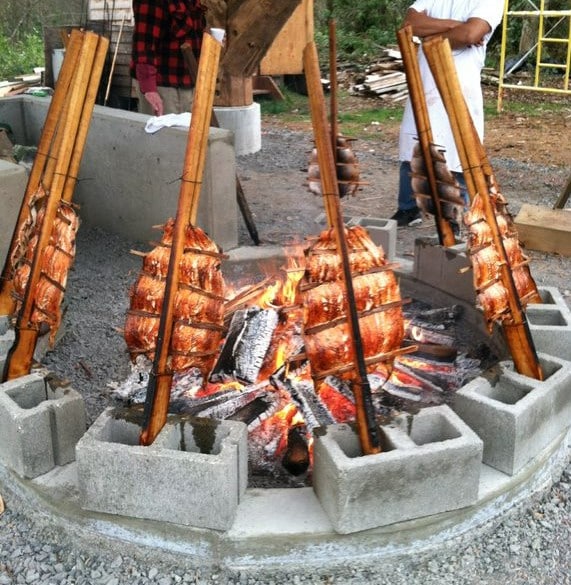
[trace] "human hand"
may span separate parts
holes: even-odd
[[[158,92],[145,92],[144,97],[151,106],[155,115],[158,116],[162,116],[164,111],[163,102]]]

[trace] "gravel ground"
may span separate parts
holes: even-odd
[[[471,538],[455,542],[435,555],[394,560],[365,568],[357,564],[336,569],[334,573],[310,575],[299,569],[299,574],[230,574],[224,571],[202,573],[189,565],[184,557],[171,557],[152,550],[132,550],[112,542],[103,542],[96,549],[84,550],[71,535],[56,529],[11,493],[2,493],[7,509],[0,516],[0,584],[25,583],[45,585],[64,584],[86,584],[91,585],[200,583],[241,584],[321,584],[466,585],[470,584],[495,585],[563,585],[571,583],[571,464],[547,493]],[[130,369],[122,337],[117,330],[123,326],[128,290],[140,267],[140,259],[129,255],[130,248],[147,249],[147,244],[127,241],[96,229],[79,229],[76,263],[69,277],[66,301],[65,335],[54,351],[47,355],[44,364],[61,377],[68,378],[84,396],[90,424],[110,402],[113,385],[125,379]],[[263,244],[282,244],[320,229],[315,219],[322,211],[321,201],[309,194],[303,184],[310,139],[305,134],[276,128],[264,128],[262,152],[238,160],[239,171]],[[381,143],[360,144],[359,157],[363,166],[362,179],[370,183],[357,198],[345,203],[347,214],[387,218],[394,210],[397,176],[396,149]],[[507,159],[492,160],[514,216],[523,202],[551,206],[566,169],[525,164]],[[557,286],[569,303],[571,259],[532,252],[532,271],[539,285]],[[415,237],[431,234],[432,227],[426,223],[420,228],[398,230],[398,256],[410,256]],[[248,232],[241,226],[241,244],[250,245]]]

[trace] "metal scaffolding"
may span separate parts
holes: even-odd
[[[511,88],[552,93],[571,94],[571,90],[569,85],[571,65],[571,10],[549,10],[547,6],[547,0],[540,0],[539,5],[531,0],[526,0],[533,10],[510,10],[510,0],[505,0],[500,61],[500,73],[497,109],[501,112],[503,100],[503,88]],[[518,56],[515,62],[506,70],[506,57],[507,35],[509,24],[515,18],[538,18],[537,35],[537,42],[523,54]],[[535,70],[532,82],[526,85],[520,82],[513,84],[506,82],[507,78],[525,62],[535,51]],[[545,48],[555,44],[566,45],[566,55],[565,62],[558,63],[546,59]],[[548,85],[556,80],[554,76],[541,75],[548,70],[562,72],[562,83],[555,87]],[[565,34],[566,27],[566,36],[556,36]]]

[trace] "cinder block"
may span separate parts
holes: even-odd
[[[382,246],[386,258],[390,261],[394,261],[396,255],[397,223],[395,220],[370,217],[356,217],[351,219],[348,225],[359,225],[365,227],[374,243],[378,246]]]
[[[140,412],[109,408],[97,419],[77,445],[76,453],[82,505],[85,509],[119,515],[163,521],[203,528],[226,530],[232,525],[240,499],[247,486],[247,426],[241,423],[180,416],[169,416],[167,423],[151,446],[142,446],[138,444],[142,421]]]
[[[544,304],[529,304],[526,310],[530,331],[537,350],[541,352],[567,360],[571,360],[571,311],[558,289],[554,287],[541,287],[539,291]]]
[[[483,446],[481,439],[446,405],[424,409],[415,415],[402,415],[391,425],[381,426],[383,450],[380,454],[362,456],[357,435],[348,425],[336,425],[328,427],[315,438],[313,479],[314,491],[337,532],[350,533],[469,506],[477,500]]]
[[[413,272],[413,276],[419,280],[440,290],[451,292],[458,298],[475,304],[476,296],[470,261],[466,254],[466,247],[465,243],[450,247],[442,247],[435,238],[417,238],[415,242],[415,256]]]
[[[544,382],[515,373],[512,361],[501,362],[498,367],[487,376],[477,378],[459,390],[454,397],[452,408],[484,441],[483,462],[509,475],[515,474],[520,470],[571,424],[571,363],[545,354],[538,354],[544,375]]]
[[[8,381],[0,385],[0,434],[3,438],[0,442],[0,457],[13,471],[26,478],[33,478],[48,472],[56,465],[63,465],[75,460],[75,445],[86,429],[86,419],[83,398],[69,386],[63,386],[42,371]]]

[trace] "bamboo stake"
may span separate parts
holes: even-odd
[[[434,163],[430,147],[434,144],[430,120],[415,48],[413,42],[412,28],[408,25],[397,32],[398,43],[400,48],[413,112],[416,124],[419,142],[424,160],[434,208],[435,222],[440,244],[447,247],[455,245],[456,241],[453,230],[449,222],[442,216],[442,209],[434,167]]]
[[[511,318],[502,322],[502,328],[517,371],[522,374],[542,381],[543,375],[529,328],[517,291],[490,197],[485,174],[482,168],[482,155],[483,147],[477,135],[459,83],[449,42],[440,38],[431,41],[425,44],[425,53],[437,56],[439,66],[431,69],[438,88],[446,86],[443,97],[447,111],[453,112],[462,140],[458,148],[463,150],[476,191],[480,195],[487,223],[490,228],[494,246],[500,258],[500,271],[502,283],[508,292],[508,305]],[[436,62],[431,58],[429,65]]]
[[[54,221],[60,203],[78,128],[79,121],[84,104],[86,93],[99,36],[94,33],[86,33],[81,49],[76,75],[73,80],[71,91],[70,109],[62,129],[62,138],[53,180],[46,204],[44,218],[38,238],[21,308],[18,315],[15,331],[15,341],[8,353],[3,375],[3,381],[20,377],[30,372],[38,336],[38,329],[31,321],[34,306],[36,287],[40,278],[44,251],[50,239]]]
[[[14,250],[23,225],[29,216],[30,204],[31,199],[40,187],[41,178],[52,150],[54,138],[64,110],[64,106],[80,52],[84,33],[74,30],[64,59],[54,94],[51,100],[35,159],[31,170],[8,252],[0,280],[0,315],[8,315],[13,313],[15,306],[15,301],[11,294],[13,290],[11,256]]]
[[[216,78],[222,45],[206,32],[203,42],[194,98],[182,180],[173,232],[173,236],[154,360],[148,383],[143,426],[140,438],[140,445],[151,445],[166,422],[173,374],[168,365],[168,360],[173,329],[174,303],[179,284],[179,267],[184,250],[186,229],[189,225],[195,223],[206,155],[207,143],[216,84]]]
[[[353,379],[353,391],[355,396],[357,428],[363,454],[373,454],[381,451],[380,436],[375,417],[360,331],[344,224],[340,206],[340,199],[336,178],[335,165],[328,128],[316,46],[314,42],[309,42],[304,49],[304,66],[311,107],[312,120],[319,163],[322,189],[328,222],[334,233],[343,268],[343,279],[347,295],[347,312],[353,349],[353,360],[358,370],[358,379]]]

